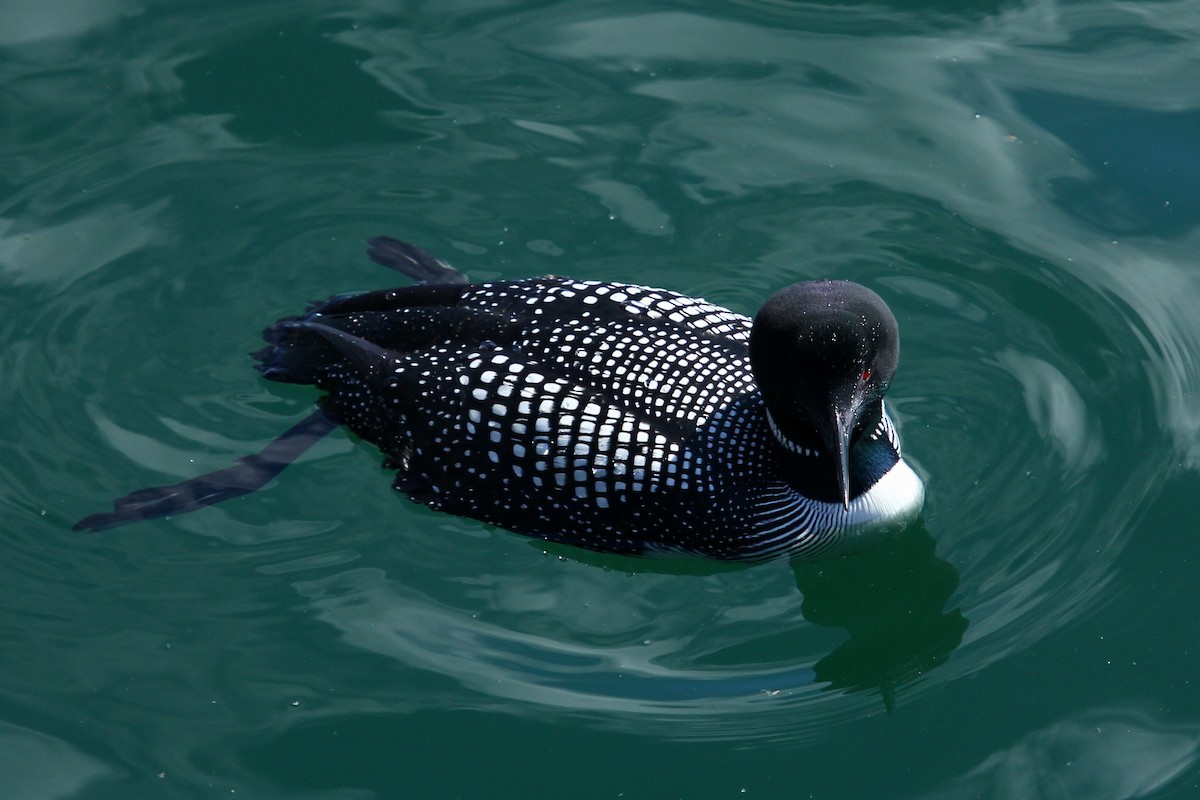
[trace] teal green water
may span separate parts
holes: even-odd
[[[0,637],[0,796],[7,798],[905,798],[1191,798],[1200,796],[1200,521],[1200,93],[1200,9],[1195,2],[825,3],[444,2],[166,3],[125,0],[10,0],[0,5]],[[902,325],[901,366],[888,400],[929,496],[921,521],[883,551],[811,566],[779,562],[738,569],[596,557],[417,508],[392,492],[376,451],[338,432],[263,491],[198,513],[87,536],[69,526],[130,490],[198,475],[257,449],[312,408],[312,391],[265,382],[249,366],[261,327],[317,298],[395,281],[363,256],[365,238],[382,232],[420,243],[478,279],[551,273],[664,285],[751,313],[775,288],[798,279],[839,276],[869,284],[887,298]]]

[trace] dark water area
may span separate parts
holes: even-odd
[[[6,798],[769,798],[1191,798],[1200,796],[1200,596],[1195,575],[1200,556],[1200,6],[1193,2],[805,3],[362,2],[173,4],[116,0],[8,0],[0,11],[0,267],[0,795]],[[825,276],[858,280],[885,296],[901,325],[901,363],[887,402],[929,495],[921,519],[883,549],[837,561],[736,566],[598,556],[421,509],[394,493],[376,450],[338,431],[262,491],[203,511],[88,536],[70,525],[132,489],[187,479],[257,450],[312,409],[314,391],[263,381],[248,359],[265,324],[334,293],[385,287],[397,279],[365,258],[365,239],[381,233],[417,242],[478,280],[546,274],[645,283],[704,297],[748,315],[783,284]]]

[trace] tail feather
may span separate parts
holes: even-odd
[[[318,381],[323,368],[339,358],[336,350],[325,338],[305,330],[303,319],[287,318],[264,330],[263,339],[268,342],[268,346],[250,355],[259,362],[255,367],[268,379],[285,383],[314,384]]]

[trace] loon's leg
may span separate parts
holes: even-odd
[[[191,512],[260,489],[340,423],[333,414],[321,408],[273,440],[261,452],[240,458],[231,466],[172,485],[142,489],[115,500],[113,512],[89,515],[72,526],[76,530],[101,531],[140,521]],[[463,293],[461,287],[469,282],[464,274],[418,247],[389,237],[380,236],[369,240],[368,256],[377,263],[407,275],[423,286],[405,295],[411,305],[453,305]],[[374,303],[386,306],[394,300],[392,290],[332,298],[318,306],[326,313],[373,310]],[[269,343],[278,344],[276,332],[287,330],[286,319],[267,331]],[[263,374],[281,381],[285,378],[270,374],[269,365],[264,365]],[[262,361],[266,355],[256,355]]]
[[[469,282],[467,276],[420,248],[390,237],[380,236],[368,240],[367,255],[378,264],[400,272],[423,284],[465,284]]]
[[[101,531],[140,521],[191,512],[260,489],[319,440],[339,425],[339,421],[325,410],[318,410],[274,439],[258,453],[240,458],[231,466],[172,485],[142,489],[115,500],[113,512],[89,515],[72,526],[74,530]]]

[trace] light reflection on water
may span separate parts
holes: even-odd
[[[1169,785],[1172,780],[1194,769],[1200,758],[1200,724],[1171,724],[1147,709],[1132,704],[1127,707],[1098,707],[1057,721],[1043,729],[1031,732],[1008,749],[992,754],[979,765],[941,789],[922,795],[922,800],[955,800],[975,797],[1036,799],[1061,798],[1072,800],[1123,800],[1149,796]],[[1044,780],[1054,774],[1054,781]]]
[[[1165,257],[1163,240],[1120,242],[1079,220],[1046,186],[1058,176],[1087,181],[1092,170],[1010,100],[1033,62],[1069,81],[1073,57],[1045,47],[1113,21],[1064,10],[1047,33],[1041,9],[1025,9],[956,36],[901,35],[882,44],[833,33],[797,42],[792,34],[679,12],[544,22],[538,30],[522,29],[522,46],[607,73],[670,110],[636,129],[586,129],[586,136],[619,144],[635,134],[646,142],[642,161],[672,164],[691,180],[690,197],[704,204],[765,194],[798,184],[816,196],[794,204],[795,232],[768,231],[781,241],[740,287],[714,289],[747,307],[801,269],[855,268],[853,277],[885,286],[901,320],[904,352],[893,401],[909,453],[931,481],[925,528],[938,546],[924,569],[953,575],[933,612],[890,657],[859,651],[841,675],[818,669],[842,647],[862,646],[862,617],[842,627],[840,640],[785,600],[802,596],[777,568],[767,585],[779,610],[756,635],[715,611],[739,603],[749,572],[688,578],[720,586],[708,617],[693,605],[694,584],[662,594],[658,575],[593,575],[620,604],[567,615],[585,574],[563,568],[560,584],[534,589],[516,574],[491,576],[512,594],[556,599],[485,622],[471,603],[436,604],[377,570],[362,568],[297,585],[320,615],[356,647],[451,676],[516,713],[538,713],[530,707],[586,712],[598,723],[688,737],[807,737],[832,721],[880,711],[879,697],[800,716],[795,708],[819,703],[830,687],[881,694],[888,705],[984,667],[1101,608],[1131,521],[1153,494],[1167,467],[1143,446],[1156,416],[1191,460],[1197,426],[1182,397],[1198,383],[1190,353],[1200,341],[1194,279]],[[610,168],[608,161],[581,167],[580,187],[598,195],[622,226],[649,236],[674,228],[670,213],[632,185],[590,177]],[[859,206],[848,180],[856,175],[890,188],[900,200],[893,211]],[[854,256],[814,253],[804,239],[810,216],[826,242],[854,243]],[[947,212],[965,222],[943,225],[944,248],[906,239],[903,229],[928,230]],[[702,668],[711,651],[758,652],[760,660]],[[597,616],[615,626],[609,643],[589,641],[586,633]],[[735,68],[758,58],[772,65],[757,78]],[[533,612],[546,631],[522,632],[522,615]],[[1157,414],[1139,388],[1146,378],[1154,383]],[[345,36],[363,47],[387,47],[376,37]],[[844,213],[831,215],[821,193],[837,197]],[[704,63],[694,61],[693,41],[707,41]],[[700,716],[706,722],[680,728],[676,718]],[[633,607],[653,608],[656,616],[629,615]],[[1138,101],[1119,87],[1114,102]],[[578,146],[582,134],[557,139]]]

